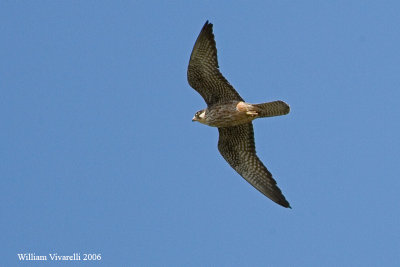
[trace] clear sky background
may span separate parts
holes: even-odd
[[[192,265],[239,266],[400,266],[400,119],[400,3],[396,1],[137,1],[0,1],[0,123],[0,150],[1,266],[19,265],[17,253],[72,255],[76,253],[101,253],[102,260],[92,265],[117,266],[188,266]],[[194,113],[205,107],[204,99],[187,84],[186,69],[193,45],[206,19],[213,23],[221,71],[247,102],[286,101],[291,107],[290,115],[254,121],[255,136],[258,154],[274,176],[293,209],[282,208],[258,192],[229,167],[217,150],[218,130],[191,121]],[[42,262],[30,262],[34,267]]]

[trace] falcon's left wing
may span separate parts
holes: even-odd
[[[203,27],[196,41],[192,51],[187,72],[187,76],[190,86],[196,90],[204,99],[208,106],[212,106],[214,104],[228,102],[232,100],[243,101],[243,100],[234,88],[229,83],[220,72],[218,64],[216,44],[212,29],[213,25],[207,21]]]

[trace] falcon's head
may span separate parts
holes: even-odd
[[[206,110],[204,109],[202,110],[201,110],[197,112],[196,113],[192,119],[192,122],[197,121],[201,123],[205,123],[205,119],[206,121],[205,116]]]

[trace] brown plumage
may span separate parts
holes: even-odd
[[[190,86],[196,90],[204,99],[207,105],[206,109],[198,111],[194,116],[193,121],[197,121],[210,126],[218,127],[219,133],[219,137],[218,148],[221,154],[230,165],[234,169],[246,180],[259,191],[275,202],[285,207],[291,207],[281,192],[271,174],[256,155],[252,120],[258,118],[276,116],[288,114],[290,110],[289,106],[283,101],[276,101],[258,104],[254,104],[246,103],[233,87],[229,83],[219,71],[216,46],[212,29],[213,25],[207,21],[203,27],[196,41],[190,58],[187,75]]]

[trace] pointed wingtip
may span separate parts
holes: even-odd
[[[278,204],[286,208],[288,208],[292,209],[291,205],[289,203],[286,199],[281,200],[283,201],[275,202]]]
[[[204,23],[203,29],[208,28],[208,27],[211,28],[213,27],[213,24],[208,21],[210,20],[206,20],[205,25]]]

